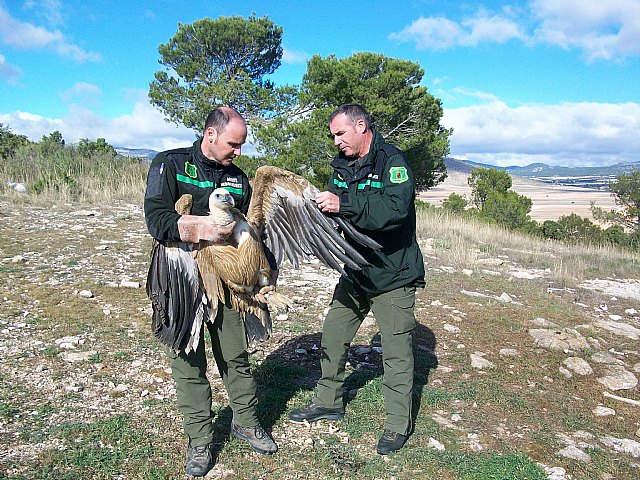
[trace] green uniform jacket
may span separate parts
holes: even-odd
[[[341,153],[332,161],[333,173],[329,181],[329,190],[340,197],[340,209],[338,214],[346,219],[362,232],[382,245],[381,251],[374,251],[355,242],[350,241],[371,265],[358,272],[347,268],[347,276],[353,281],[355,288],[370,294],[384,293],[405,286],[425,287],[424,261],[416,239],[415,189],[412,173],[401,150],[387,143],[377,131],[373,130],[373,137],[369,153],[361,167],[348,165],[348,159]]]
[[[248,178],[242,170],[234,164],[223,166],[203,155],[200,144],[201,139],[197,139],[191,147],[171,150],[159,153],[152,161],[148,174],[144,205],[145,216],[148,230],[152,237],[160,241],[180,241],[177,222],[180,217],[175,210],[175,202],[185,193],[193,194],[192,215],[205,215],[209,213],[208,198],[215,188],[222,187],[231,192],[236,208],[247,214],[252,191]]]

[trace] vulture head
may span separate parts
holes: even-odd
[[[216,224],[222,225],[226,225],[230,223],[234,220],[234,214],[231,209],[236,205],[229,191],[223,188],[216,188],[211,194],[209,198],[209,205],[210,215],[214,217]]]

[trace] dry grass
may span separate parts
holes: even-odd
[[[434,239],[433,244],[441,261],[459,268],[477,268],[479,259],[489,256],[507,256],[512,262],[527,268],[548,270],[548,277],[561,286],[581,283],[584,279],[599,276],[603,278],[612,277],[624,278],[637,275],[640,267],[640,254],[621,250],[610,246],[568,245],[554,240],[545,240],[505,229],[499,226],[451,214],[441,209],[423,209],[418,212],[418,222],[417,233],[420,240]]]

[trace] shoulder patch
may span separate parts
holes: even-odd
[[[391,167],[389,171],[390,175],[390,181],[393,183],[405,183],[408,179],[408,175],[406,167]]]
[[[185,165],[185,174],[191,178],[196,179],[198,175],[197,174],[197,167],[193,164],[186,162]]]

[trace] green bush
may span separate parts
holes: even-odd
[[[459,213],[463,212],[466,208],[468,204],[467,200],[464,196],[455,193],[451,193],[442,203],[442,207],[447,210],[453,213]]]

